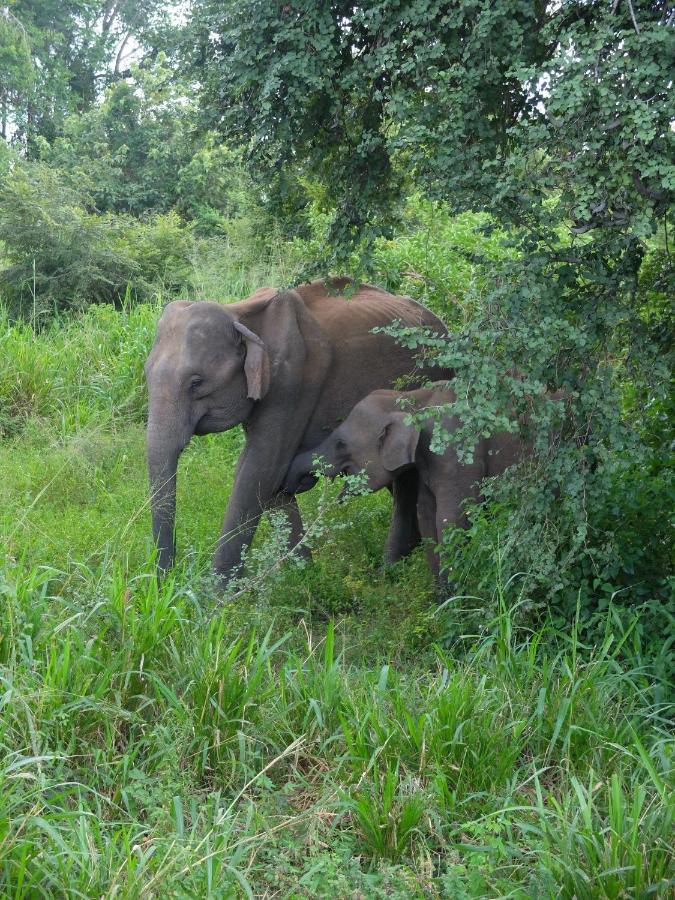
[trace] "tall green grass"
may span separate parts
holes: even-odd
[[[620,662],[612,642],[588,656],[574,639],[540,632],[502,644],[487,637],[460,661],[435,648],[420,652],[417,661],[396,662],[396,654],[354,651],[353,636],[361,628],[372,628],[359,609],[325,624],[283,614],[263,592],[240,598],[237,609],[215,607],[199,589],[199,570],[188,569],[158,587],[155,578],[118,569],[88,573],[89,598],[79,596],[83,585],[58,588],[59,573],[5,564],[1,585],[3,612],[0,646],[0,782],[0,876],[7,897],[108,894],[116,890],[124,896],[257,895],[276,890],[292,896],[313,866],[325,874],[326,885],[388,896],[387,879],[408,879],[413,894],[487,896],[668,897],[673,885],[672,709],[661,699],[647,659]]]
[[[279,526],[266,522],[252,554],[252,574],[232,600],[217,594],[207,572],[242,437],[237,431],[194,441],[182,458],[179,476],[179,567],[159,586],[153,574],[143,444],[144,392],[140,371],[161,305],[117,309],[102,306],[39,331],[4,320],[0,325],[0,895],[14,898],[67,896],[94,897],[364,896],[369,897],[668,897],[674,889],[672,675],[666,668],[669,635],[663,635],[663,658],[647,647],[638,617],[607,611],[603,641],[585,647],[573,620],[565,630],[527,618],[514,581],[483,598],[436,605],[422,553],[386,571],[380,566],[389,502],[379,495],[335,505],[333,487],[303,497],[303,512],[314,528],[314,563],[276,565]],[[222,280],[222,298],[238,285]]]

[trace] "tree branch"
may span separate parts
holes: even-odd
[[[102,31],[104,35],[107,35],[110,30],[115,19],[119,11],[119,7],[122,0],[109,0],[103,11]]]
[[[25,27],[21,21],[10,11],[8,7],[0,7],[0,15],[7,21],[19,29],[25,42],[28,44],[28,35]]]
[[[633,171],[633,181],[636,189],[640,195],[649,199],[660,201],[666,199],[667,191],[653,191],[644,185],[638,171]]]
[[[640,34],[640,29],[636,20],[632,4],[632,0],[627,0],[628,5],[630,12],[631,17],[633,24],[635,30],[638,35]]]
[[[117,54],[114,67],[114,74],[117,78],[119,75],[119,71],[120,67],[123,57],[124,50],[130,38],[132,33],[131,31],[127,31],[123,40],[122,41]]]

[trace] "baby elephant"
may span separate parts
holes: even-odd
[[[399,404],[404,397],[406,409],[420,409],[451,403],[455,398],[454,393],[443,384],[433,388],[410,391],[377,390],[369,394],[354,407],[345,421],[317,447],[295,457],[286,475],[285,490],[291,493],[300,493],[312,487],[316,481],[313,471],[313,460],[322,456],[327,477],[365,472],[369,491],[376,491],[384,487],[394,488],[396,480],[413,468],[418,473],[418,522],[421,535],[427,542],[429,563],[435,578],[439,579],[440,559],[434,548],[440,543],[444,526],[449,523],[466,528],[468,521],[462,505],[466,498],[479,498],[479,483],[482,478],[499,474],[523,456],[525,445],[518,435],[502,433],[480,440],[475,448],[473,462],[467,465],[460,462],[454,449],[449,446],[441,456],[429,449],[434,420],[430,419],[421,428],[406,424],[406,414]],[[458,417],[447,416],[442,424],[450,433],[458,427]]]

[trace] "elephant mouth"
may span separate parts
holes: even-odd
[[[309,471],[297,477],[297,481],[292,486],[292,493],[303,493],[313,488],[318,483],[318,476]],[[348,467],[329,473],[325,473],[330,480],[347,476],[351,474]],[[345,485],[341,493],[349,494],[348,485]]]
[[[213,409],[203,415],[196,423],[193,433],[197,436],[202,436],[213,433],[225,432],[247,420],[253,402],[248,402],[237,407],[231,407],[219,409]]]
[[[229,425],[221,425],[216,417],[215,419],[211,414],[207,414],[198,420],[198,421],[194,429],[194,436],[204,436],[209,434],[221,432],[227,430],[233,426]]]

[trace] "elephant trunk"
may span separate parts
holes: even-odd
[[[291,494],[301,493],[310,489],[316,484],[317,478],[312,471],[315,452],[311,451],[307,451],[296,456],[288,470],[284,483],[284,491]]]
[[[147,434],[147,456],[151,493],[152,528],[154,541],[158,551],[157,564],[160,571],[165,571],[173,565],[175,552],[176,476],[179,457],[189,438],[182,440],[171,426],[157,424],[151,417],[148,423]]]

